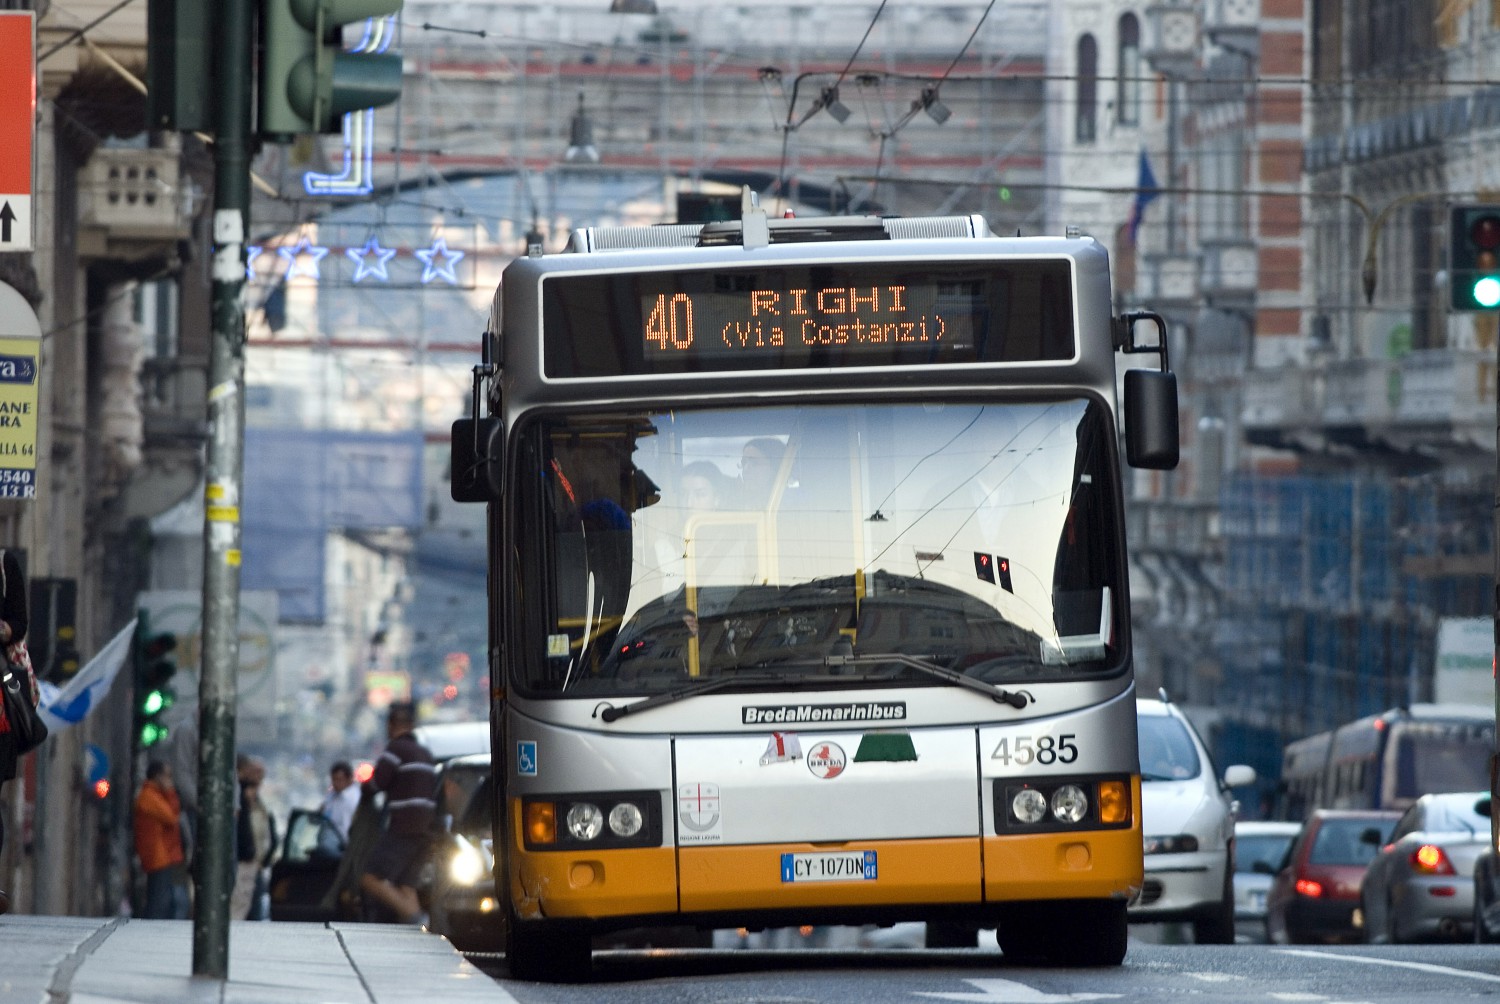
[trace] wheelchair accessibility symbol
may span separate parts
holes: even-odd
[[[518,741],[516,761],[518,775],[535,777],[538,773],[537,743],[533,741]]]

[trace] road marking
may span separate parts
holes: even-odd
[[[1409,969],[1421,972],[1468,978],[1491,983],[1500,983],[1500,976],[1432,964],[1364,956],[1305,950],[1279,949],[1280,953],[1313,958],[1337,960]]]
[[[979,989],[980,993],[932,992],[915,992],[919,996],[948,1000],[972,1002],[976,1004],[1065,1004],[1073,1002],[1119,998],[1120,994],[1098,993],[1049,994],[1021,983],[1000,979],[965,980]]]

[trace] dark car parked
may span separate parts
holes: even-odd
[[[1389,836],[1400,813],[1390,811],[1316,810],[1305,822],[1274,879],[1267,900],[1266,927],[1268,940],[1277,943],[1354,942],[1364,939],[1359,915],[1361,882],[1379,847],[1363,839],[1369,830],[1376,830],[1383,841]]]
[[[1474,874],[1474,939],[1477,943],[1486,944],[1500,943],[1500,857],[1494,844],[1491,840],[1476,860]],[[1480,814],[1489,817],[1493,811],[1492,800],[1483,798],[1475,807]]]
[[[453,759],[444,766],[440,811],[449,821],[444,833],[436,840],[432,857],[433,870],[429,908],[431,930],[448,938],[457,948],[467,951],[499,951],[504,945],[504,927],[492,871],[492,808],[493,794],[489,754],[476,754]]]

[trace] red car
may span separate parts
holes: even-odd
[[[1277,944],[1353,941],[1363,941],[1361,919],[1356,916],[1360,904],[1361,882],[1370,863],[1390,834],[1400,813],[1388,811],[1316,810],[1307,820],[1274,879],[1267,898],[1266,913],[1267,939]],[[1361,838],[1372,828],[1381,834],[1378,844]]]

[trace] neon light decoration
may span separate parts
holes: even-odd
[[[344,254],[357,266],[352,280],[357,283],[370,276],[382,281],[391,281],[386,266],[398,253],[395,249],[382,247],[376,237],[371,237],[362,248],[346,248]]]
[[[345,113],[343,120],[343,169],[337,175],[307,172],[303,175],[305,192],[314,196],[344,196],[369,194],[373,189],[374,109],[365,109],[357,112]],[[384,53],[390,46],[395,34],[395,17],[367,19],[363,38],[349,50],[358,53]]]
[[[439,275],[452,285],[459,285],[458,280],[453,267],[465,256],[464,252],[447,249],[445,238],[437,237],[429,249],[419,249],[412,252],[425,264],[421,281],[424,285],[429,283]]]
[[[285,278],[289,280],[301,273],[316,280],[320,278],[319,262],[329,253],[330,248],[315,245],[304,235],[294,247],[278,247],[277,255],[288,262]],[[305,258],[312,259],[304,265],[299,265],[299,261]]]

